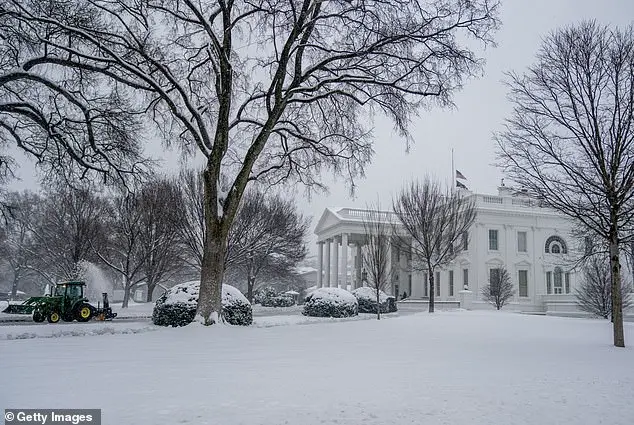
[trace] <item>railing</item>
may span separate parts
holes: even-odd
[[[484,203],[499,204],[503,204],[503,199],[502,197],[494,196],[490,196],[486,195],[481,197]]]
[[[340,210],[339,209],[338,214],[347,217],[371,219],[378,217],[387,219],[388,220],[393,220],[397,219],[397,215],[393,212],[385,211],[376,211],[360,209],[352,208],[344,208]]]
[[[512,199],[512,205],[523,206],[528,207],[532,207],[537,205],[538,204],[534,201],[527,199]]]

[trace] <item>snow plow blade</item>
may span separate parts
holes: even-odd
[[[3,313],[12,314],[24,314],[24,315],[33,313],[34,306],[33,305],[21,304],[9,304],[7,308],[6,308],[2,311]]]

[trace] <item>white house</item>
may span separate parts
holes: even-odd
[[[513,193],[509,188],[501,186],[498,195],[466,194],[474,198],[477,211],[476,220],[469,233],[469,241],[465,251],[446,268],[437,272],[435,282],[436,301],[454,306],[461,305],[466,308],[491,308],[482,300],[481,291],[488,282],[491,270],[505,266],[515,287],[515,295],[511,303],[505,308],[537,312],[571,312],[576,310],[573,293],[581,278],[581,272],[574,268],[574,252],[578,247],[578,241],[571,236],[571,222],[550,209],[540,207],[536,200]],[[361,286],[363,273],[362,257],[365,235],[363,221],[370,219],[367,210],[350,208],[326,208],[315,229],[318,240],[318,267],[317,286],[334,286],[354,288]],[[391,293],[400,297],[405,293],[412,299],[427,300],[428,290],[426,271],[411,271],[411,255],[408,249],[400,249],[394,244],[390,247],[392,264],[397,267],[391,286]],[[392,220],[397,221],[393,213],[388,213]]]

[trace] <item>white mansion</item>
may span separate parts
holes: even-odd
[[[468,308],[490,308],[481,298],[482,287],[487,284],[491,270],[501,267],[506,268],[515,287],[515,298],[504,308],[535,312],[575,312],[574,291],[581,277],[581,272],[573,268],[573,252],[579,243],[571,237],[571,223],[556,212],[539,206],[535,200],[515,194],[507,187],[501,186],[497,196],[468,193],[475,201],[477,216],[470,232],[467,249],[447,267],[437,272],[435,279],[435,295],[440,305]],[[322,215],[315,230],[318,240],[318,261],[317,286],[336,286],[353,289],[363,285],[363,273],[362,256],[364,240],[364,221],[370,218],[366,210],[349,208],[327,208]],[[410,271],[411,255],[408,250],[400,250],[393,244],[390,257],[395,271],[391,287],[392,294],[400,298],[405,294],[412,300],[424,300],[428,297],[427,272]]]

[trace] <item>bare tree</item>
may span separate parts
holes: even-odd
[[[221,320],[221,289],[229,233],[247,185],[254,180],[273,185],[288,180],[302,183],[313,189],[323,188],[320,178],[325,168],[352,181],[363,173],[372,156],[369,116],[375,109],[391,117],[400,133],[407,136],[410,117],[426,104],[450,105],[452,93],[461,88],[464,78],[476,75],[482,68],[482,61],[459,41],[464,35],[484,44],[492,43],[491,34],[497,27],[498,2],[493,0],[442,0],[428,4],[418,0],[346,2],[324,2],[317,0],[246,1],[222,0],[127,1],[121,0],[5,0],[0,31],[33,44],[27,59],[13,66],[31,73],[46,69],[94,73],[147,96],[141,109],[149,112],[169,143],[179,143],[185,152],[197,151],[207,159],[203,175],[206,232],[202,263],[200,294],[196,319],[208,325]]]
[[[178,179],[183,205],[183,216],[182,225],[178,227],[181,233],[181,242],[184,252],[182,256],[183,260],[190,266],[200,273],[203,261],[203,250],[206,237],[205,224],[204,185],[202,171],[196,171],[192,169],[182,170],[179,175]]]
[[[392,213],[381,211],[379,201],[378,203],[366,207],[367,215],[363,219],[366,246],[363,258],[363,263],[368,274],[369,279],[367,283],[374,291],[376,296],[377,310],[377,320],[380,320],[381,307],[380,294],[385,291],[391,281],[393,269],[390,257],[390,246],[393,242],[393,235]]]
[[[634,33],[632,26],[624,30],[603,27],[594,22],[585,22],[579,25],[555,31],[546,38],[537,56],[537,62],[523,75],[509,74],[510,97],[514,105],[514,113],[506,120],[506,130],[497,135],[500,163],[507,175],[544,204],[571,218],[603,239],[609,247],[611,271],[614,346],[624,347],[621,289],[621,265],[619,255],[622,245],[630,243],[634,234]]]
[[[79,278],[79,264],[84,261],[97,261],[92,246],[101,244],[105,237],[106,202],[94,193],[92,187],[74,188],[61,185],[45,194],[42,203],[33,206],[30,213],[40,220],[29,220],[30,231],[33,239],[33,249],[38,261],[32,266],[35,270],[53,284],[60,280],[74,279]]]
[[[107,181],[124,181],[144,175],[149,164],[142,157],[142,117],[129,96],[130,90],[101,74],[78,68],[72,69],[49,66],[43,58],[55,60],[46,50],[46,46],[34,37],[33,27],[13,14],[15,5],[3,1],[0,7],[0,122],[0,187],[9,181],[19,163],[10,153],[10,145],[17,146],[28,158],[33,159],[47,182],[54,178],[60,178],[67,183],[76,184],[77,180],[102,177]],[[53,20],[60,15],[54,10],[65,9],[67,23],[79,22],[93,11],[75,7],[68,2],[29,1],[15,2]],[[54,23],[40,28],[53,39]],[[6,202],[0,200],[0,213],[6,212]]]
[[[182,198],[177,185],[165,179],[159,179],[147,183],[141,190],[138,206],[140,218],[139,249],[140,256],[143,260],[142,271],[147,287],[146,301],[151,303],[153,291],[159,283],[163,282],[180,270],[183,264],[181,255],[180,236],[179,227],[183,224],[184,212]]]
[[[606,255],[597,254],[586,259],[583,269],[584,279],[580,286],[576,291],[577,306],[582,310],[600,317],[612,319],[612,294],[611,271],[609,257]],[[628,285],[622,285],[621,290],[621,296],[624,310],[632,305],[631,294],[631,287]]]
[[[142,282],[145,277],[143,273],[144,258],[141,246],[142,222],[142,211],[140,207],[141,203],[138,194],[130,193],[119,193],[110,200],[109,211],[109,218],[106,222],[109,230],[107,240],[105,244],[98,246],[92,245],[93,249],[103,264],[122,277],[124,294],[122,308],[128,308],[130,293],[135,286]]]
[[[28,192],[19,193],[13,192],[6,195],[6,204],[11,212],[4,227],[0,228],[2,235],[0,242],[0,256],[8,265],[11,272],[11,299],[15,299],[19,289],[25,290],[19,287],[26,281],[31,280],[38,275],[35,270],[38,259],[34,244],[32,230],[32,224],[40,219],[36,213],[36,205],[42,202],[38,195]]]
[[[257,279],[268,280],[290,280],[296,276],[295,269],[306,256],[306,238],[310,222],[299,212],[295,203],[276,194],[266,194],[260,190],[254,189],[246,192],[229,234],[226,264],[227,272],[247,279],[247,298],[252,302]]]
[[[429,312],[434,312],[434,272],[453,261],[464,249],[465,237],[468,243],[468,231],[475,219],[476,213],[474,202],[458,191],[444,190],[438,182],[426,177],[423,182],[413,181],[407,186],[403,188],[393,203],[393,209],[404,231],[396,232],[399,237],[402,245],[411,245],[413,268],[427,271],[430,285]]]
[[[482,295],[484,300],[495,306],[497,310],[500,310],[508,301],[512,299],[515,294],[515,291],[508,272],[505,268],[501,267],[499,268],[490,269],[489,284],[482,287]]]

